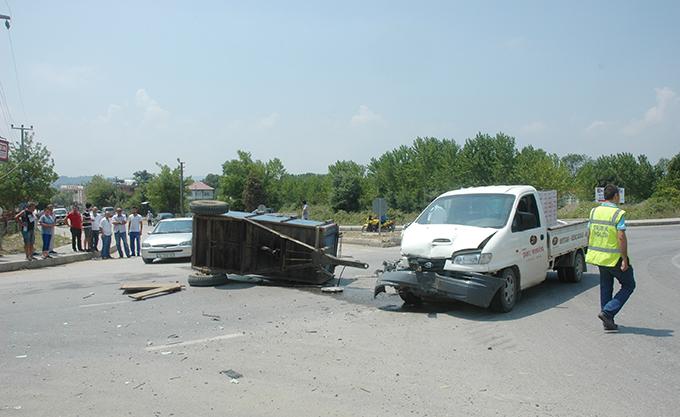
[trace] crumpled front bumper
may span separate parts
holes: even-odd
[[[405,289],[420,297],[441,298],[461,301],[481,307],[488,307],[494,295],[504,283],[500,278],[490,275],[474,273],[451,272],[447,271],[445,275],[433,272],[419,272],[407,270],[385,272],[377,279],[373,297],[384,291],[386,286],[391,286],[398,290]]]

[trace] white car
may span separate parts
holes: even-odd
[[[177,258],[190,258],[192,251],[192,231],[193,223],[191,218],[174,218],[160,221],[144,240],[142,244],[142,258],[145,263],[151,263],[154,259]]]

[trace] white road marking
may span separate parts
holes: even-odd
[[[118,301],[101,303],[91,304],[87,304],[79,305],[80,308],[93,307],[102,306],[119,304],[133,302],[130,300],[125,300],[121,301]]]
[[[235,333],[233,334],[228,334],[214,337],[192,340],[178,343],[156,346],[146,347],[146,351],[152,352],[153,351],[171,349],[179,347],[192,345],[205,343],[222,340],[230,339],[240,337],[245,335],[242,333]]]
[[[671,260],[673,264],[676,268],[680,269],[680,253],[676,255]]]

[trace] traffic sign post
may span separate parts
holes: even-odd
[[[381,225],[382,221],[381,220],[383,216],[387,214],[387,204],[385,198],[375,198],[372,203],[372,207],[373,211],[378,217],[378,231],[380,237],[381,235]]]

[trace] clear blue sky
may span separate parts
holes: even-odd
[[[38,138],[52,150],[58,173],[65,175],[100,174],[125,177],[140,169],[156,170],[154,162],[173,164],[180,155],[192,175],[221,172],[221,163],[235,157],[237,149],[249,150],[257,160],[279,157],[290,172],[322,172],[337,159],[352,159],[360,163],[422,135],[462,141],[478,132],[504,132],[516,137],[519,145],[534,145],[559,154],[628,152],[646,154],[654,161],[680,151],[680,2],[670,1],[469,2],[355,1],[329,2],[163,1],[69,2],[8,0],[13,16],[12,36],[25,108],[21,107],[7,30],[0,30],[0,77],[13,120],[0,120],[0,135],[8,136],[8,122],[34,124]],[[5,0],[1,0],[0,14],[9,14]]]

